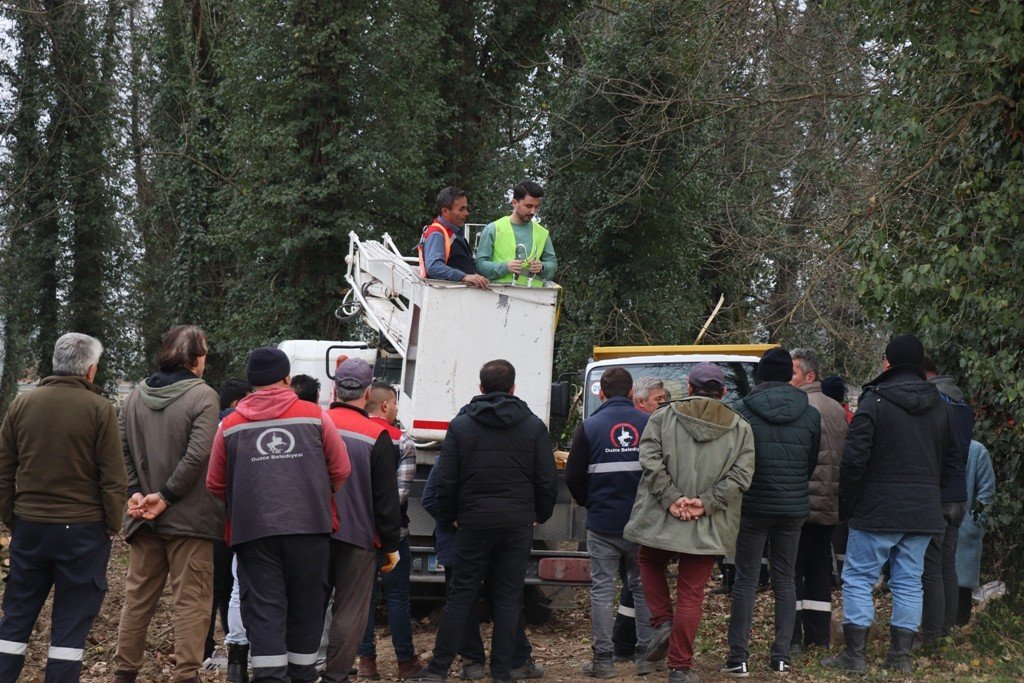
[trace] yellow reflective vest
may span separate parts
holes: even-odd
[[[536,221],[532,221],[532,242],[530,251],[527,255],[517,254],[517,246],[514,232],[510,217],[507,215],[495,221],[495,229],[494,242],[491,261],[505,263],[517,259],[527,261],[539,261],[549,234],[548,230]],[[520,274],[520,281],[525,279],[531,286],[544,287],[544,282],[542,278],[535,276],[531,283],[527,272]],[[497,283],[511,283],[514,278],[514,273],[507,273],[493,281]]]

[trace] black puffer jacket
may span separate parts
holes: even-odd
[[[458,521],[460,527],[481,529],[498,528],[544,522],[551,516],[556,499],[557,473],[547,429],[541,420],[532,413],[526,403],[507,393],[495,392],[475,397],[451,422],[438,461],[436,496],[439,523]]]
[[[810,405],[806,394],[799,389],[783,382],[766,382],[754,388],[751,393],[733,407],[751,424],[755,442],[755,468],[752,483],[743,496],[742,514],[769,517],[806,517],[809,512],[808,481],[817,464],[820,442],[820,414]]]
[[[945,486],[956,467],[958,459],[957,441],[951,410],[934,385],[926,381],[913,366],[893,366],[864,387],[857,411],[850,425],[840,470],[840,519],[848,519],[850,528],[881,533],[910,533],[933,534],[943,530],[945,526],[940,505],[940,488]]]

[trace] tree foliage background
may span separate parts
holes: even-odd
[[[707,341],[773,341],[818,349],[828,369],[856,385],[872,377],[890,331],[916,331],[945,370],[957,377],[978,411],[977,436],[994,452],[1001,487],[993,524],[1007,531],[1024,520],[1024,432],[1016,411],[1024,400],[1022,278],[1024,9],[1018,0],[910,4],[893,0],[605,0],[595,3],[530,0],[359,0],[337,4],[305,0],[9,0],[1,3],[0,96],[0,366],[0,412],[24,379],[46,375],[55,337],[70,329],[93,333],[106,343],[105,381],[143,378],[163,330],[180,321],[201,325],[211,337],[210,382],[239,374],[248,348],[286,338],[343,338],[354,333],[331,316],[342,290],[349,231],[370,238],[388,232],[411,250],[440,186],[457,183],[470,193],[472,220],[486,222],[507,210],[508,187],[527,176],[548,187],[541,218],[553,231],[565,294],[557,344],[558,371],[578,370],[596,343],[691,343],[720,296],[726,303],[708,332]],[[1011,567],[1018,539],[1000,532],[997,561]]]

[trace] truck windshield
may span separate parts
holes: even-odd
[[[619,365],[629,371],[635,381],[641,377],[652,377],[662,380],[665,388],[673,400],[687,396],[687,379],[690,368],[696,363],[690,362],[664,362],[662,363],[626,363]],[[754,385],[756,360],[740,362],[718,362],[725,375],[728,392],[724,400],[727,404],[744,398]],[[584,415],[589,417],[600,404],[599,394],[601,376],[606,369],[613,366],[593,368],[586,380],[585,394]]]

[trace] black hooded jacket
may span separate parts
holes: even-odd
[[[526,403],[508,393],[494,392],[475,397],[450,423],[436,467],[438,468],[436,493],[439,524],[457,521],[460,527],[478,529],[502,528],[544,522],[552,515],[557,493],[557,473],[547,429],[543,422],[531,412]]]
[[[940,489],[946,485],[954,471],[958,460],[957,439],[951,410],[934,385],[928,382],[915,366],[898,365],[891,368],[866,385],[847,436],[840,471],[840,519],[848,519],[850,528],[881,533],[910,533],[933,534],[942,531],[945,526],[940,503]]]

